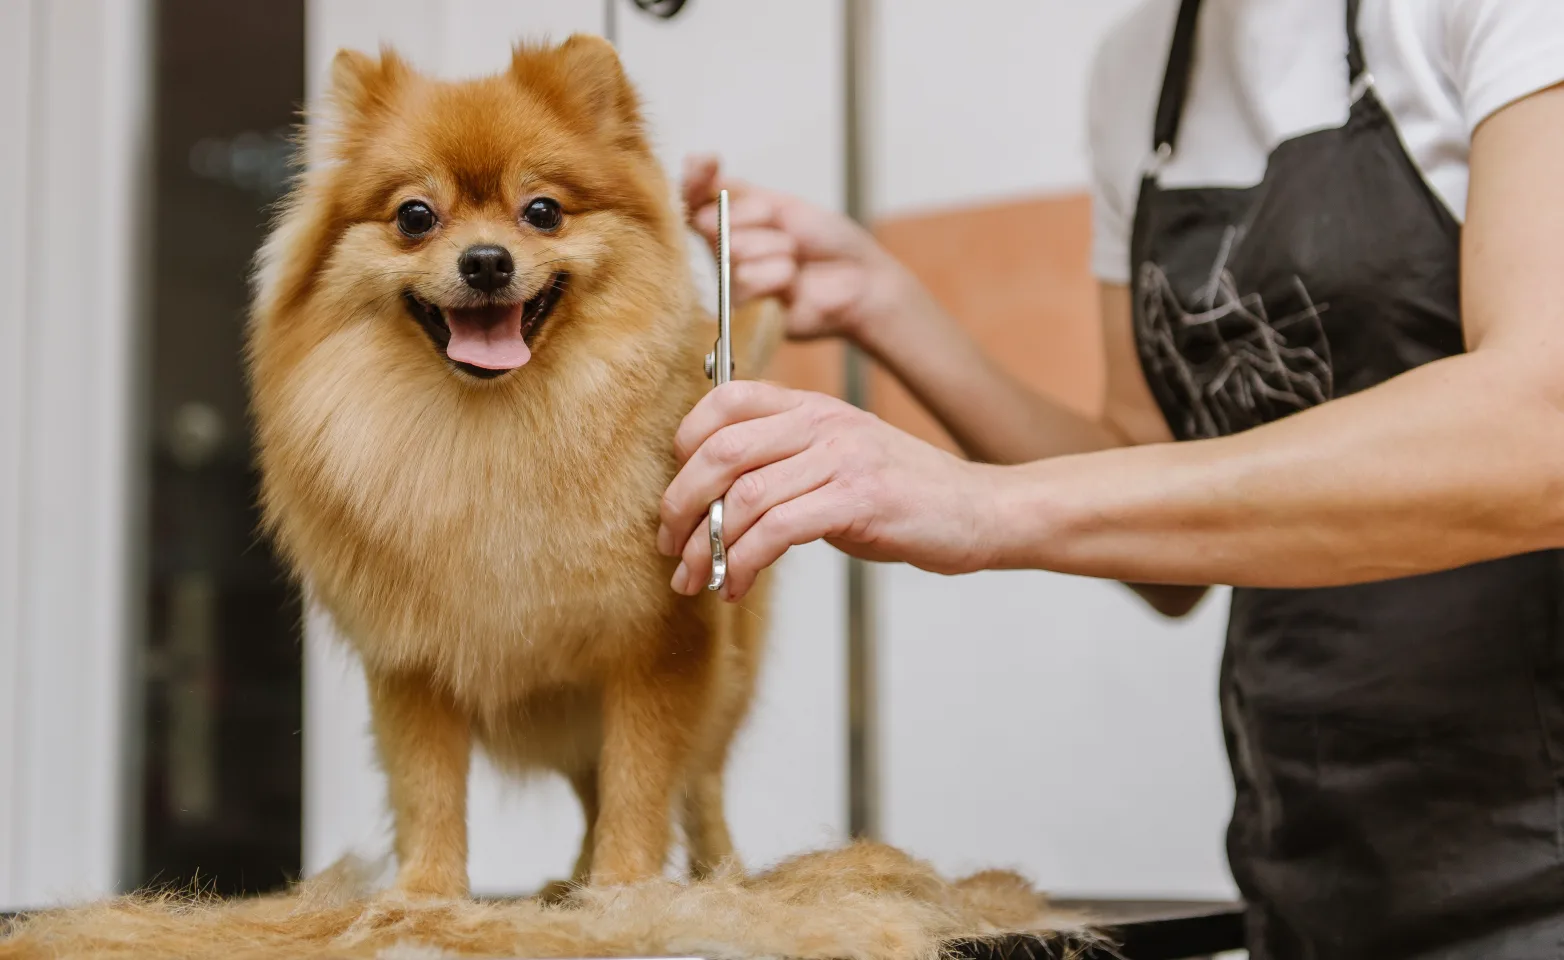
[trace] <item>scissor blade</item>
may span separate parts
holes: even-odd
[[[731,344],[731,303],[730,288],[731,276],[729,210],[728,191],[721,190],[718,199],[718,337],[713,351],[710,374],[715,388],[730,382],[733,371]],[[712,573],[706,588],[712,591],[720,590],[726,579],[726,557],[723,536],[723,500],[719,498],[710,505],[708,517],[709,535],[712,557]]]

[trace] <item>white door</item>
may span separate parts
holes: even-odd
[[[308,5],[307,54],[311,95],[318,94],[333,53],[343,45],[372,50],[387,41],[423,69],[454,77],[501,69],[514,39],[608,31],[611,18],[622,60],[641,90],[658,151],[674,171],[687,150],[719,150],[737,172],[833,205],[840,205],[840,10],[838,0],[795,0],[787,4],[693,3],[672,22],[654,21],[625,0],[615,9],[584,0],[313,0]],[[845,759],[843,563],[823,545],[794,552],[780,568],[768,660],[756,713],[736,749],[730,780],[729,812],[740,853],[753,864],[840,839],[845,822]],[[305,738],[305,870],[316,872],[350,849],[377,856],[389,849],[382,780],[374,768],[362,676],[317,617],[307,627]],[[472,880],[477,893],[521,892],[568,873],[582,828],[573,797],[559,781],[512,786],[481,761],[474,770],[471,797]],[[709,258],[694,253],[701,270],[709,271]]]

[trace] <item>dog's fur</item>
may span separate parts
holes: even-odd
[[[700,362],[716,331],[696,302],[683,218],[643,132],[636,97],[608,43],[580,35],[556,47],[518,46],[508,71],[475,81],[443,82],[419,74],[393,52],[338,54],[324,111],[307,126],[304,170],[259,257],[248,350],[266,524],[292,569],[360,655],[368,677],[376,740],[394,813],[401,894],[449,897],[467,892],[466,781],[474,742],[511,771],[557,770],[573,783],[589,823],[575,877],[613,883],[658,874],[671,844],[670,807],[679,796],[693,870],[708,871],[733,854],[722,808],[724,758],[753,693],[760,647],[759,595],[739,609],[708,596],[680,598],[668,586],[674,563],[655,552],[659,499],[675,468],[671,441],[679,421],[708,388]],[[415,319],[414,303],[471,306],[456,260],[476,243],[504,245],[515,258],[512,298],[532,297],[558,272],[569,273],[564,295],[532,337],[530,363],[492,380],[463,372]],[[778,337],[773,303],[736,318],[741,372],[753,376]],[[419,197],[439,213],[439,229],[416,241],[397,231],[397,207]],[[558,199],[566,216],[555,232],[534,229],[518,213],[537,195]]]
[[[890,848],[865,844],[797,857],[764,874],[748,878],[725,872],[689,886],[657,878],[621,888],[578,888],[562,906],[537,901],[401,900],[374,896],[359,867],[349,861],[307,882],[289,895],[227,902],[141,897],[45,912],[21,921],[9,937],[0,922],[0,960],[69,957],[79,960],[137,960],[171,957],[252,960],[285,956],[294,960],[433,960],[448,957],[705,957],[721,960],[786,957],[801,960],[941,960],[951,940],[1000,938],[1020,933],[1046,936],[1041,952],[1067,960],[1092,939],[1079,918],[1055,910],[1020,877],[1004,871],[986,871],[950,884],[922,863]]]

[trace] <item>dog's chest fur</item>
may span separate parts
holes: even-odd
[[[564,389],[531,393],[527,405],[503,391],[433,389],[418,375],[380,379],[381,388],[368,394],[343,394],[340,383],[366,381],[323,363],[315,370],[307,360],[279,412],[281,421],[296,425],[269,478],[290,508],[279,517],[279,533],[313,593],[372,669],[430,669],[463,701],[480,710],[499,709],[540,689],[586,685],[602,675],[605,662],[667,626],[689,602],[666,586],[674,562],[655,554],[657,503],[674,470],[668,441],[696,389],[682,376],[658,389],[594,389],[591,370],[579,372]],[[365,355],[327,348],[315,355],[324,358]]]

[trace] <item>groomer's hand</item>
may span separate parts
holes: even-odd
[[[971,572],[985,567],[1000,523],[999,486],[1003,469],[964,461],[884,423],[879,418],[829,396],[756,381],[736,381],[709,393],[684,420],[674,440],[681,469],[663,496],[658,545],[663,554],[682,557],[671,586],[690,596],[705,588],[711,568],[706,518],[710,502],[725,495],[724,529],[729,569],[723,597],[738,600],[752,587],[759,572],[779,559],[791,546],[824,539],[845,552],[867,560],[903,561],[937,573]]]
[[[715,249],[717,228],[716,201],[720,188],[730,193],[730,235],[733,291],[736,303],[763,296],[777,296],[788,308],[788,335],[796,339],[843,336],[856,339],[864,326],[901,312],[916,281],[864,229],[842,214],[820,208],[798,198],[722,176],[716,157],[697,156],[686,159],[682,191],[691,223]]]

